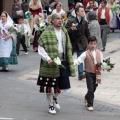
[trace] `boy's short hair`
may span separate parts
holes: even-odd
[[[24,18],[25,17],[21,16],[17,18],[17,20],[24,19]]]
[[[94,36],[89,36],[88,39],[88,45],[91,41],[92,42],[96,41],[97,44],[97,38]]]

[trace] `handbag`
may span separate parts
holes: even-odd
[[[23,10],[19,10],[17,11],[16,12],[17,16],[23,16]]]

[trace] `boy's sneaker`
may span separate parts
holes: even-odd
[[[51,114],[56,114],[56,110],[55,110],[54,106],[49,106],[49,111],[47,111]]]
[[[25,52],[25,55],[29,54],[27,53],[29,52]]]
[[[94,110],[92,106],[91,106],[86,109],[89,111],[93,111]]]
[[[0,71],[5,71],[5,68],[4,67],[0,67]]]
[[[6,66],[5,71],[8,72],[9,70],[8,66],[7,68]]]

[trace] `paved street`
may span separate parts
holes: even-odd
[[[108,41],[106,49],[107,50],[103,53],[105,58],[111,57],[111,61],[116,64],[114,70],[109,73],[107,72],[102,72],[103,76],[102,77],[102,84],[98,86],[97,90],[95,94],[95,102],[94,109],[96,109],[92,112],[87,111],[86,108],[83,103],[83,99],[86,92],[86,86],[85,79],[81,81],[77,81],[77,76],[73,78],[69,79],[71,80],[71,90],[70,94],[65,93],[59,96],[59,102],[61,106],[61,110],[57,112],[57,114],[56,115],[52,115],[48,114],[48,108],[45,94],[40,94],[39,92],[39,88],[36,84],[36,81],[38,76],[39,60],[40,58],[38,54],[32,50],[32,45],[29,49],[29,54],[25,56],[23,51],[20,51],[20,55],[18,56],[19,64],[16,66],[9,66],[10,71],[5,73],[4,72],[0,72],[0,120],[54,120],[52,119],[59,120],[75,120],[73,119],[80,120],[119,120],[120,118],[120,78],[119,74],[120,68],[119,69],[120,51],[120,41],[119,34],[117,31],[116,33],[112,33],[108,35]],[[74,55],[74,58],[76,58],[76,55]],[[77,68],[76,66],[76,70],[77,72]]]

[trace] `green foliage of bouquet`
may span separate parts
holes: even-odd
[[[102,69],[103,70],[107,70],[109,73],[112,69],[113,71],[114,65],[115,67],[115,63],[111,63],[110,58],[106,58],[108,59],[105,59],[104,58],[103,63],[97,63],[96,65],[97,67]]]
[[[17,33],[18,31],[17,27],[13,26],[12,25],[9,29],[8,27],[8,32],[11,33],[15,33],[13,32]]]
[[[103,70],[107,70],[109,73],[112,69],[113,71],[113,69],[115,65],[115,63],[111,63],[110,58],[106,58],[108,59],[103,60],[102,67]]]
[[[44,31],[46,27],[46,25],[44,21],[45,20],[40,20],[39,25],[40,31]]]
[[[32,12],[28,11],[26,13],[25,11],[25,16],[26,20],[28,18],[30,18],[31,14],[31,13]]]
[[[112,7],[114,8],[111,8],[112,13],[113,12],[118,10],[118,8],[116,7]]]

